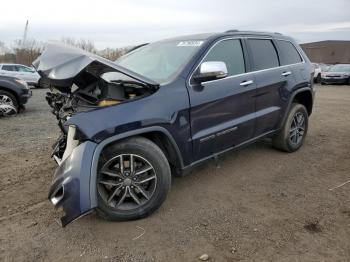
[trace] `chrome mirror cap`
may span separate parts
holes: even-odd
[[[202,63],[199,68],[199,71],[197,75],[195,75],[194,79],[199,82],[203,82],[213,80],[224,78],[228,75],[228,71],[225,63],[221,61],[208,61]]]

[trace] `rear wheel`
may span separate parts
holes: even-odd
[[[19,108],[18,103],[16,97],[12,94],[6,91],[2,90],[0,90],[0,116],[3,115],[3,116],[14,115],[17,113]]]
[[[273,138],[273,146],[278,149],[288,152],[293,152],[299,149],[302,145],[305,139],[307,133],[308,127],[308,114],[306,108],[302,104],[293,103],[291,109],[285,122],[282,128],[278,134]]]
[[[321,83],[321,74],[318,74],[316,78],[316,83]]]
[[[97,213],[103,217],[110,220],[128,220],[146,217],[159,208],[164,201],[170,188],[171,182],[171,174],[168,162],[164,154],[159,147],[149,140],[141,137],[135,137],[123,141],[108,148],[103,154],[104,159],[100,162],[97,182],[98,202]]]

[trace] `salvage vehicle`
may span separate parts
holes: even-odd
[[[350,64],[337,64],[335,65],[330,67],[326,72],[322,72],[321,77],[321,84],[346,84],[350,85]]]
[[[25,105],[30,97],[31,97],[32,93],[29,88],[26,82],[20,79],[4,76],[0,76],[0,117],[3,116],[16,115],[20,108],[24,108],[24,103]]]
[[[141,46],[126,54],[114,62],[78,49],[50,44],[34,64],[42,78],[52,91],[47,94],[47,100],[58,120],[62,133],[54,147],[53,158],[59,163],[48,196],[54,207],[62,207],[65,213],[61,220],[63,226],[93,210],[108,220],[128,220],[146,217],[159,208],[167,196],[171,183],[171,176],[181,176],[188,173],[197,164],[232,149],[237,149],[265,137],[270,137],[275,148],[288,152],[294,152],[302,146],[308,130],[308,119],[312,111],[314,94],[312,65],[302,49],[289,37],[276,33],[247,32],[232,30],[221,33],[194,35],[169,39]]]

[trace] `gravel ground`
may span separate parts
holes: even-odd
[[[192,174],[183,178],[175,178],[169,196],[158,212],[143,220],[119,223],[106,221],[93,214],[76,221],[64,229],[56,223],[61,211],[55,211],[47,199],[47,192],[56,164],[50,159],[51,145],[58,134],[56,122],[44,100],[45,90],[33,90],[33,96],[24,112],[15,117],[0,119],[0,261],[198,261],[198,257],[205,253],[209,255],[209,261],[350,261],[350,183],[333,190],[328,190],[350,180],[350,86],[318,86],[314,111],[310,120],[308,136],[303,147],[298,152],[291,154],[274,151],[268,141],[262,141],[236,152],[229,152],[220,158],[218,168],[210,161],[194,170]]]

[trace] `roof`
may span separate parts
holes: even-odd
[[[273,37],[282,39],[286,39],[290,40],[291,38],[282,34],[274,32],[253,31],[251,31],[227,30],[229,31],[221,32],[206,33],[200,34],[195,34],[180,36],[175,37],[162,40],[160,41],[181,40],[207,40],[210,38],[214,38],[228,36],[256,36],[269,37]]]

